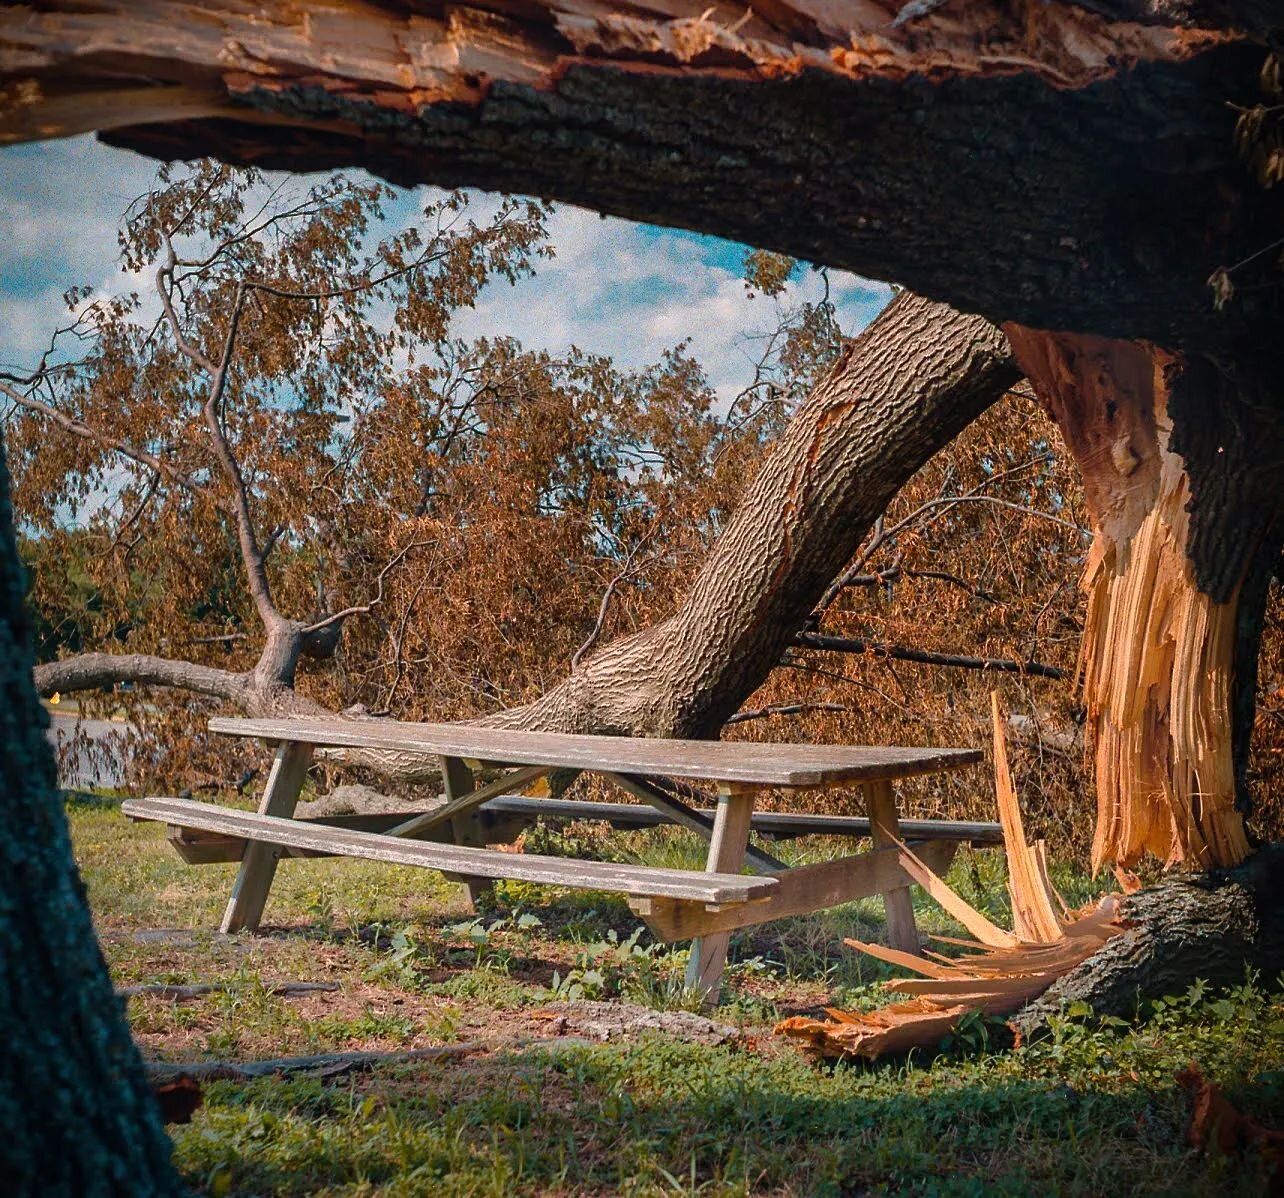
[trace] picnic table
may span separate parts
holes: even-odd
[[[998,844],[1002,833],[996,824],[899,820],[892,784],[901,779],[957,769],[980,761],[978,750],[723,742],[556,734],[460,725],[338,718],[212,719],[211,731],[275,743],[276,753],[257,814],[190,799],[159,797],[126,800],[122,810],[135,819],[163,821],[177,850],[190,862],[241,861],[221,926],[225,933],[258,928],[279,859],[286,857],[350,856],[437,869],[462,881],[473,899],[496,878],[621,893],[661,940],[694,939],[686,981],[713,999],[718,992],[730,931],[871,896],[884,896],[889,943],[917,954],[919,942],[898,843],[905,837],[939,874],[960,842]],[[433,756],[440,760],[444,799],[424,812],[319,818],[296,818],[296,805],[316,749],[356,749]],[[698,832],[709,845],[704,872],[507,852],[487,846],[506,843],[542,814],[605,819],[623,828],[673,822]],[[754,811],[755,799],[763,790],[806,790],[853,787],[863,792],[867,818]],[[789,867],[751,839],[754,833],[779,837],[819,834],[871,837],[873,850],[812,865]],[[615,784],[643,804],[592,803],[513,796],[558,770],[591,771]],[[691,783],[713,784],[709,795]]]

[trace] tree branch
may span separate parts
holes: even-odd
[[[45,402],[23,393],[7,383],[0,381],[0,391],[18,406],[41,415],[50,420],[69,433],[107,449],[148,468],[172,482],[196,494],[209,497],[205,488],[190,476],[150,452],[101,432]]]
[[[1067,675],[1060,668],[1034,661],[1022,662],[1010,659],[986,658],[943,654],[892,644],[825,635],[804,630],[795,636],[794,644],[804,648],[858,654],[925,664],[984,671],[1011,673],[1063,680]]]
[[[34,677],[37,690],[43,697],[62,692],[74,692],[110,687],[122,682],[182,689],[236,702],[244,697],[249,688],[247,675],[202,665],[142,654],[87,653],[35,666]]]
[[[799,703],[771,705],[756,709],[741,710],[728,718],[726,724],[742,723],[775,716],[796,715],[814,711],[847,712],[853,710],[849,705],[833,702],[799,702]]]
[[[634,571],[634,563],[637,555],[655,533],[657,525],[653,525],[638,541],[628,553],[621,568],[610,581],[602,597],[594,626],[588,636],[572,655],[570,666],[572,671],[578,668],[580,662],[596,643],[603,629],[610,602],[619,586],[629,579]]]
[[[404,559],[413,549],[425,547],[436,542],[430,541],[414,541],[402,548],[380,571],[376,579],[376,595],[365,604],[351,606],[322,618],[301,628],[301,634],[305,636],[316,633],[356,615],[367,614],[384,601],[384,581],[389,572]]]

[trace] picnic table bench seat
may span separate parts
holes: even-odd
[[[156,797],[125,801],[121,807],[128,816],[229,834],[267,844],[437,869],[444,872],[498,879],[506,878],[557,886],[568,886],[568,860],[562,858],[429,842],[325,826],[312,821],[285,819],[232,810],[211,803],[177,798]],[[778,885],[772,877],[737,874],[709,873],[608,862],[580,860],[574,861],[575,886],[639,897],[658,896],[710,904],[743,903],[768,896]]]
[[[568,735],[455,724],[428,724],[336,717],[275,720],[215,718],[209,729],[278,746],[257,814],[185,799],[153,798],[126,801],[126,815],[167,823],[174,844],[190,861],[241,860],[222,926],[225,932],[257,928],[279,858],[287,856],[354,856],[435,868],[465,883],[474,898],[496,878],[620,892],[663,940],[694,938],[687,983],[713,997],[717,992],[730,931],[880,893],[885,900],[890,943],[908,952],[919,951],[902,837],[940,873],[960,840],[994,844],[1001,834],[995,825],[899,820],[891,786],[898,779],[956,769],[981,760],[978,750],[753,743]],[[315,748],[436,757],[440,763],[445,801],[430,811],[322,819],[295,818],[295,809]],[[710,844],[704,872],[510,853],[486,847],[543,813],[608,819],[619,827],[674,822],[694,830]],[[755,794],[765,789],[798,790],[841,786],[858,788],[866,798],[867,818],[753,811]],[[787,836],[823,834],[870,836],[872,851],[792,869],[750,838],[754,832]],[[589,771],[614,783],[646,806],[514,797],[513,793],[558,770]],[[714,783],[717,799],[698,789],[691,782]]]

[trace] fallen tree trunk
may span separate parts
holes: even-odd
[[[1272,336],[1281,282],[1274,255],[1256,253],[1284,233],[1279,206],[1261,192],[1236,147],[1237,114],[1263,102],[1258,82],[1270,34],[1280,28],[1279,5],[980,0],[945,6],[887,0],[851,5],[792,0],[763,5],[536,0],[407,5],[399,0],[270,0],[252,6],[230,0],[52,0],[0,12],[0,142],[106,129],[106,139],[166,159],[199,155],[300,171],[359,165],[395,181],[520,190],[643,221],[694,228],[906,285],[992,319],[1155,339],[1170,345],[1226,346],[1250,323]],[[1210,304],[1209,275],[1235,263],[1236,296],[1224,312]]]
[[[534,704],[498,713],[484,722],[499,726],[562,732],[711,738],[778,664],[829,584],[850,559],[876,518],[915,472],[1020,378],[1002,331],[989,322],[903,291],[853,344],[795,414],[733,515],[675,615],[656,626],[604,646]],[[175,686],[228,699],[249,716],[318,715],[319,707],[292,689],[296,654],[269,653],[253,671],[236,673],[144,656],[91,654],[37,667],[36,680],[41,694],[122,681]],[[378,751],[344,750],[326,756],[398,783],[434,782],[440,774],[437,760]]]

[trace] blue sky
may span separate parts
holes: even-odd
[[[572,342],[584,350],[613,355],[621,365],[641,366],[656,361],[664,350],[686,338],[720,394],[732,396],[749,377],[747,337],[775,324],[769,300],[748,298],[739,275],[744,247],[713,238],[606,218],[568,206],[558,206],[549,227],[557,258],[540,266],[538,276],[512,287],[502,283],[486,289],[475,309],[461,315],[455,331],[464,336],[512,334],[529,347],[559,351]],[[149,186],[157,165],[149,159],[84,138],[0,150],[0,230],[0,363],[13,368],[33,365],[52,329],[66,315],[60,296],[72,284],[88,284],[105,293],[129,290],[136,284],[120,271],[115,230],[125,205]],[[841,272],[831,272],[831,290],[847,332],[859,330],[888,300],[888,288]],[[785,303],[794,304],[820,295],[821,280],[808,270],[792,284]],[[400,204],[407,216],[423,203],[423,193],[411,191]]]

